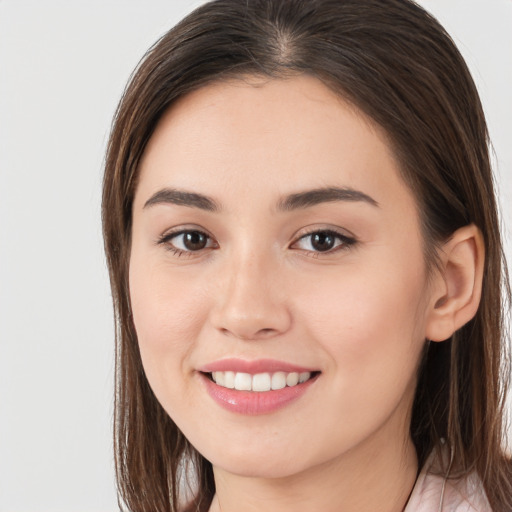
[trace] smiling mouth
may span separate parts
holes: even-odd
[[[283,389],[287,387],[294,387],[304,383],[316,377],[321,372],[284,372],[280,371],[272,373],[265,372],[252,375],[248,373],[228,371],[216,371],[204,374],[219,386],[240,391],[266,392]]]

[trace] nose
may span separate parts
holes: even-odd
[[[283,277],[278,265],[270,263],[263,258],[254,254],[226,265],[212,317],[214,327],[224,334],[243,340],[260,340],[272,338],[285,332],[291,327],[291,315],[287,305],[288,301],[283,288]]]

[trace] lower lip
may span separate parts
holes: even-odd
[[[211,398],[221,406],[229,411],[241,414],[250,415],[254,415],[271,413],[284,407],[303,396],[310,387],[317,380],[318,375],[301,384],[284,388],[279,390],[274,390],[263,392],[240,391],[219,386],[203,373],[199,373]]]

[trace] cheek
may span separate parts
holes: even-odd
[[[424,345],[422,311],[424,278],[421,273],[412,272],[405,276],[390,273],[384,274],[372,273],[367,266],[364,271],[366,278],[354,268],[339,280],[340,285],[332,286],[332,279],[317,283],[309,297],[302,296],[302,303],[309,306],[302,309],[309,337],[315,340],[327,356],[325,376],[329,379],[330,395],[325,397],[324,409],[334,411],[324,420],[326,435],[338,440],[343,439],[356,443],[361,434],[379,429],[395,411],[399,411],[395,428],[402,428],[402,421],[407,420],[414,393],[418,365]]]
[[[312,334],[316,333],[318,341],[331,356],[333,364],[344,369],[339,375],[355,382],[360,381],[363,374],[376,377],[394,371],[399,375],[412,375],[424,342],[425,318],[423,305],[424,299],[425,280],[422,267],[411,268],[404,272],[404,267],[395,264],[387,268],[351,268],[340,278],[317,282],[315,287],[308,296],[303,295],[301,301],[305,306],[303,316],[309,319],[307,324]]]
[[[198,338],[204,315],[198,305],[202,300],[191,288],[190,279],[182,283],[176,274],[171,278],[172,273],[151,263],[139,264],[137,257],[133,257],[130,266],[130,294],[134,323],[144,368],[151,385],[158,397],[158,389],[170,375],[177,375],[187,371],[187,362]],[[176,378],[176,385],[179,386],[179,382]]]

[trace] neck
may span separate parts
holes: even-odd
[[[375,439],[323,464],[310,468],[303,472],[282,478],[255,478],[235,475],[214,467],[214,473],[217,492],[209,512],[237,512],[241,509],[247,512],[309,512],[313,510],[327,512],[335,511],[352,512],[402,512],[405,506],[416,479],[418,468],[415,449],[409,437],[405,442],[403,436],[400,442],[377,443]]]

